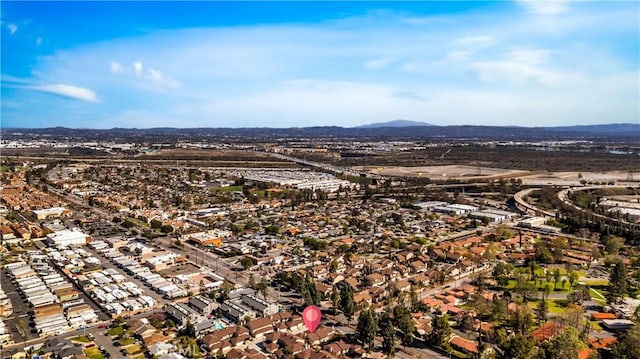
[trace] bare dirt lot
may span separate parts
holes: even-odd
[[[521,177],[524,185],[570,185],[574,186],[581,185],[581,181],[592,182],[614,182],[619,185],[625,185],[636,186],[640,185],[640,169],[633,171],[618,171],[596,172],[550,172],[539,174],[535,174]]]
[[[364,167],[355,167],[358,169],[384,176],[419,177],[434,179],[463,179],[467,180],[482,179],[484,180],[493,178],[510,177],[516,177],[525,175],[529,173],[528,171],[515,170],[478,166],[454,165],[442,165],[440,166],[422,166],[414,167],[392,166],[372,167],[374,166]]]

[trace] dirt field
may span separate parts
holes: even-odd
[[[581,185],[580,181],[595,182],[608,182],[612,181],[620,185],[625,185],[636,186],[640,185],[640,169],[636,171],[619,171],[597,172],[550,172],[542,174],[537,174],[521,177],[524,185]]]
[[[278,162],[285,161],[254,151],[230,150],[195,149],[163,149],[161,150],[145,154],[142,158],[180,159],[203,159],[219,161],[260,161],[265,160],[271,162]]]
[[[408,167],[394,166],[372,167],[355,167],[360,170],[364,170],[376,174],[384,176],[421,177],[433,179],[463,179],[467,180],[480,179],[485,179],[504,177],[516,177],[525,175],[529,173],[528,171],[512,170],[497,168],[478,166],[452,165],[443,165],[441,166],[430,166]]]

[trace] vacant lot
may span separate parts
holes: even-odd
[[[335,165],[348,166],[404,166],[408,167],[421,166],[466,165],[474,167],[479,166],[531,171],[556,171],[595,172],[640,170],[638,163],[638,155],[621,155],[611,154],[601,150],[579,151],[565,150],[545,151],[516,146],[501,146],[497,147],[466,145],[455,145],[451,146],[443,146],[431,147],[420,150],[363,153],[356,156],[344,156],[333,161]]]
[[[511,177],[520,176],[528,173],[527,171],[511,170],[496,168],[477,166],[453,165],[444,165],[442,166],[427,166],[411,167],[393,166],[371,167],[356,167],[360,170],[366,170],[373,173],[385,176],[418,177],[422,177],[434,179],[484,179],[502,177]]]

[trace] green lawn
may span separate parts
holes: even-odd
[[[585,284],[593,287],[604,286],[608,286],[609,284],[609,280],[607,279],[590,279],[588,280],[582,280]]]
[[[549,313],[558,314],[566,312],[567,302],[566,300],[555,300],[551,299],[553,300],[547,300],[548,303]],[[527,303],[528,306],[532,309],[538,308],[537,307],[539,302],[538,300],[534,300]]]
[[[124,333],[124,329],[123,326],[119,326],[117,327],[111,328],[107,330],[107,334],[111,336],[118,336],[123,334]]]
[[[104,359],[104,357],[97,347],[92,347],[84,350],[84,354],[90,359]]]
[[[78,336],[76,337],[71,338],[72,341],[82,342],[83,343],[88,343],[92,341],[87,337],[85,336]]]
[[[591,329],[596,330],[601,330],[603,329],[599,323],[598,321],[590,321],[590,325]]]
[[[133,355],[138,353],[142,351],[141,346],[137,344],[135,345],[133,345],[127,348],[126,347],[126,351],[129,355]]]
[[[134,343],[135,341],[135,339],[131,337],[127,337],[129,338],[124,338],[120,340],[119,341],[120,345],[122,346],[126,346]]]
[[[244,186],[239,185],[237,186],[232,186],[216,188],[213,190],[220,192],[238,192],[242,191],[243,187]]]
[[[561,294],[568,294],[572,292],[570,285],[567,281],[565,287],[562,287],[562,282],[558,282],[558,286],[554,290],[554,283],[550,281],[549,285],[550,284],[552,288],[552,293]],[[505,287],[502,287],[506,290],[511,290],[515,289],[517,281],[513,279],[510,279]],[[535,287],[539,290],[537,291],[542,292],[544,287],[544,283],[543,286],[538,287]],[[533,283],[532,281],[528,281],[529,283]]]
[[[597,290],[593,288],[589,288],[589,294],[592,299],[597,302],[603,305],[607,304],[606,303],[606,291],[601,290]]]

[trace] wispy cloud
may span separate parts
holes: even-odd
[[[548,62],[551,56],[552,51],[548,49],[517,48],[513,48],[515,49],[510,50],[506,57],[510,58],[513,61],[519,63],[532,65],[536,65]]]
[[[166,76],[158,69],[151,67],[145,67],[142,62],[138,61],[134,62],[131,68],[127,68],[117,61],[111,61],[109,64],[110,71],[112,74],[119,75],[123,74],[126,77],[133,78],[141,84],[147,83],[156,85],[161,88],[172,89],[177,89],[182,85],[176,80]]]
[[[119,74],[123,72],[124,70],[123,66],[120,63],[112,61],[109,65],[110,65],[110,69],[113,74]]]
[[[394,13],[378,13],[368,16],[313,23],[275,24],[165,30],[93,43],[85,43],[38,58],[32,70],[35,79],[13,85],[39,87],[38,91],[92,102],[101,101],[93,116],[118,126],[143,127],[160,125],[195,126],[278,126],[336,124],[348,126],[399,118],[442,124],[478,123],[493,124],[512,123],[513,117],[539,125],[601,122],[614,118],[618,121],[637,120],[638,85],[619,80],[637,74],[637,51],[610,44],[633,43],[637,38],[637,20],[621,7],[638,6],[624,3],[613,11],[606,12],[583,9],[581,4],[559,16],[543,15],[559,12],[548,10],[524,11],[512,5],[508,12],[461,14],[434,18]],[[31,106],[41,112],[50,110],[57,102],[53,99]],[[28,92],[23,91],[9,99],[15,102],[30,100]],[[73,88],[42,84],[83,84]],[[595,36],[607,30],[607,36]],[[608,111],[614,117],[603,117]]]
[[[471,47],[475,48],[480,47],[485,47],[493,45],[497,43],[497,41],[494,37],[481,35],[482,36],[474,36],[459,38],[454,41],[456,45],[464,47]]]
[[[138,77],[142,76],[143,72],[143,64],[140,62],[134,62],[133,65],[134,71],[137,77],[138,75]]]
[[[570,7],[568,6],[569,0],[518,0],[516,1],[528,11],[535,14],[542,15],[559,15],[565,13],[570,10]]]
[[[8,30],[9,30],[11,35],[13,35],[17,32],[18,28],[19,27],[15,24],[11,23],[6,26]]]
[[[382,58],[379,58],[370,60],[365,62],[364,67],[365,69],[370,70],[377,70],[382,69],[388,66],[395,61],[394,59],[386,57]]]
[[[584,82],[583,78],[580,74],[555,71],[542,68],[523,63],[504,61],[496,61],[492,62],[479,62],[471,64],[471,68],[481,80],[489,82],[514,82],[518,83],[533,82],[547,86],[573,86]]]
[[[81,87],[71,85],[63,84],[47,84],[45,85],[41,85],[21,86],[21,88],[55,95],[67,98],[79,100],[89,102],[98,102],[98,99],[96,93],[89,89]]]

